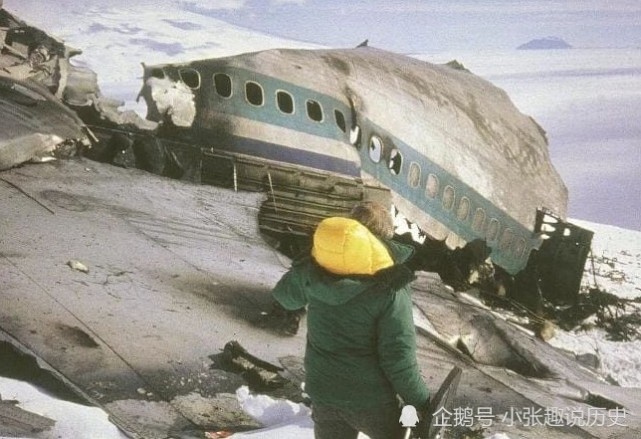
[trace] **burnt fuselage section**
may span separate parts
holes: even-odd
[[[530,252],[542,243],[534,228],[537,207],[545,207],[564,218],[568,191],[549,161],[545,136],[535,121],[517,111],[504,92],[467,71],[422,62],[414,59],[366,47],[343,50],[274,50],[175,65],[146,66],[142,94],[148,103],[148,118],[160,124],[159,134],[174,160],[185,153],[181,145],[197,146],[201,180],[243,188],[253,186],[271,191],[277,207],[276,187],[282,183],[303,194],[309,180],[304,176],[314,174],[326,182],[318,186],[321,199],[341,192],[339,181],[389,192],[393,204],[431,238],[445,241],[451,249],[480,238],[492,249],[492,260],[512,275],[525,268]],[[368,197],[365,190],[346,202]]]

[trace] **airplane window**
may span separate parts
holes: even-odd
[[[214,77],[214,83],[215,89],[218,95],[222,97],[227,98],[231,97],[232,93],[232,82],[230,77],[226,74],[220,73],[215,73],[213,79]]]
[[[411,187],[415,188],[419,186],[420,185],[421,169],[419,164],[413,161],[410,165],[408,175],[408,183]]]
[[[257,82],[247,81],[245,85],[245,92],[247,101],[251,104],[257,106],[263,106],[263,89]]]
[[[457,211],[457,218],[462,221],[464,221],[468,219],[470,208],[470,202],[468,198],[466,197],[462,197],[459,203]]]
[[[277,91],[277,103],[278,107],[283,113],[290,114],[294,114],[294,104],[293,97],[288,92],[282,91]]]
[[[427,180],[425,193],[427,198],[433,199],[436,197],[439,191],[440,185],[438,177],[436,175],[429,173]]]
[[[499,244],[499,248],[504,251],[506,251],[510,249],[512,245],[514,237],[514,233],[510,228],[506,228],[503,232],[500,239]]]
[[[178,70],[181,79],[186,85],[192,89],[198,89],[200,86],[200,76],[199,72],[194,69],[188,68]]]
[[[151,71],[150,76],[155,78],[164,79],[165,77],[164,71],[161,69],[159,68],[155,68]]]
[[[388,165],[390,172],[394,175],[399,175],[401,171],[402,165],[402,156],[400,152],[397,148],[393,148],[390,154]]]
[[[476,232],[480,232],[482,231],[485,224],[486,215],[484,210],[481,208],[477,208],[474,214],[473,220],[472,223],[472,229]]]
[[[313,100],[307,100],[306,107],[307,105],[307,113],[309,118],[317,122],[321,122],[323,119],[323,114],[321,105],[317,102]]]
[[[492,218],[490,221],[486,237],[488,241],[495,241],[498,237],[500,227],[500,223],[499,222],[496,218]]]
[[[382,139],[377,136],[373,135],[370,139],[369,146],[369,155],[371,160],[375,163],[379,163],[381,159],[382,155],[383,147],[383,143]]]
[[[335,120],[337,125],[341,131],[346,132],[346,124],[344,116],[342,112],[338,110],[334,110]]]
[[[452,186],[448,185],[444,188],[442,204],[445,210],[451,210],[454,204],[456,195],[455,190]]]

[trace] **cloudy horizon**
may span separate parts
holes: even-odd
[[[202,0],[112,0],[107,4],[101,0],[85,0],[82,9],[100,8],[121,9],[143,6],[153,7],[160,10],[174,8],[219,19],[273,35],[337,47],[352,47],[367,38],[376,47],[403,53],[419,53],[480,48],[489,49],[510,49],[537,38],[552,36],[561,38],[574,47],[588,48],[607,47],[641,47],[641,2],[634,0],[620,0],[605,2],[598,0],[450,0],[359,0],[347,3],[340,0],[221,0],[214,2]],[[5,9],[23,12],[47,10],[45,16],[54,17],[58,8],[74,8],[75,0],[59,0],[55,3],[44,3],[40,0],[5,0]]]

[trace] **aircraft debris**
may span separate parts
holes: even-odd
[[[73,77],[78,69],[68,64],[68,58],[80,52],[66,46],[59,40],[34,27],[30,26],[4,9],[0,10],[0,170],[9,168],[29,160],[41,160],[46,156],[72,157],[79,146],[89,146],[90,142],[83,123],[74,112],[65,107],[61,101],[67,87],[67,77]]]
[[[67,265],[74,270],[79,271],[85,273],[89,273],[89,269],[86,265],[79,261],[75,260],[71,260],[67,262]]]
[[[153,138],[131,134],[129,144],[135,156],[135,166],[163,175],[242,190],[258,190],[270,194],[259,212],[262,233],[275,240],[280,250],[290,257],[309,246],[309,237],[316,224],[326,216],[346,214],[354,203],[368,198],[394,206],[420,228],[432,253],[443,260],[439,271],[455,289],[464,289],[471,273],[484,273],[482,281],[495,284],[490,287],[523,297],[523,302],[537,311],[542,295],[552,301],[568,301],[577,294],[591,233],[564,221],[568,192],[550,162],[545,133],[530,117],[520,114],[503,92],[466,70],[458,61],[438,66],[361,45],[352,50],[275,50],[176,64],[144,65],[143,86],[139,94],[148,105],[147,119],[159,124]],[[491,262],[471,268],[465,261],[455,262],[451,250],[483,242]],[[436,121],[451,120],[458,129],[443,133]],[[115,132],[101,130],[101,143],[108,145]],[[389,77],[382,87],[378,77]],[[563,289],[564,297],[554,296]]]
[[[47,90],[38,84],[7,77],[0,71],[0,171],[28,161],[44,161],[45,157],[53,157],[66,158],[76,155],[78,146],[90,144],[82,122],[75,113],[61,103]]]
[[[237,371],[242,372],[244,378],[248,381],[250,388],[262,391],[283,387],[287,381],[278,373],[284,371],[281,367],[271,364],[252,355],[236,341],[230,341],[223,347],[222,360],[227,366]]]
[[[121,112],[117,108],[123,104],[102,95],[97,84],[96,73],[86,68],[73,65],[69,60],[82,52],[67,46],[60,40],[26,23],[0,7],[0,170],[9,168],[31,160],[43,161],[52,156],[63,158],[70,157],[90,147],[92,140],[96,140],[81,119],[113,127],[123,127],[131,130],[150,131],[156,128],[156,123],[142,119],[132,111]]]
[[[304,401],[300,388],[302,361],[291,357],[304,351],[305,324],[294,337],[283,337],[255,326],[255,321],[271,304],[269,292],[289,264],[261,239],[256,214],[265,195],[186,183],[91,161],[92,172],[86,172],[88,160],[76,159],[3,171],[2,177],[57,209],[53,216],[9,185],[0,184],[0,196],[8,213],[2,226],[9,236],[29,237],[2,242],[0,269],[10,286],[2,290],[0,339],[29,353],[79,395],[108,412],[111,420],[130,436],[148,439],[184,436],[198,432],[255,428],[259,425],[244,417],[234,392],[246,382],[240,374],[225,370],[210,358],[212,352],[223,351],[228,340],[238,340],[249,354],[272,365],[283,365],[282,374],[289,382],[269,394]],[[489,407],[501,415],[513,407],[579,407],[585,412],[608,401],[612,409],[626,407],[626,427],[524,427],[501,424],[496,427],[524,438],[575,439],[585,437],[635,437],[641,430],[639,391],[605,384],[596,372],[578,366],[577,362],[489,310],[469,302],[465,295],[447,290],[436,274],[422,273],[412,285],[415,308],[436,328],[433,335],[421,330],[417,339],[419,364],[430,387],[438,386],[455,364],[464,370],[455,404],[462,407]],[[80,283],[64,271],[70,269],[55,262],[61,253],[83,254],[93,265]],[[125,270],[136,272],[136,276],[118,276],[118,282],[105,282],[106,276]],[[256,362],[241,354],[244,365],[257,367]],[[469,354],[456,347],[460,339]]]
[[[152,77],[146,80],[146,86],[149,90],[150,96],[148,111],[150,115],[151,120],[165,121],[179,127],[189,127],[193,124],[196,113],[195,97],[192,90],[188,85],[181,81],[179,82],[171,81],[167,78],[160,78]]]

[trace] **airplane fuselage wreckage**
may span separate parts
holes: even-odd
[[[68,62],[76,52],[0,8],[0,190],[3,238],[0,249],[2,281],[0,316],[0,352],[9,362],[28,357],[82,398],[103,408],[129,437],[201,437],[204,431],[249,429],[259,426],[242,411],[234,391],[252,376],[264,383],[263,390],[303,401],[298,382],[305,379],[299,357],[305,346],[305,329],[287,339],[255,324],[270,303],[269,292],[290,263],[260,238],[265,236],[293,254],[323,217],[346,214],[358,200],[376,200],[393,206],[425,234],[424,247],[436,242],[452,250],[483,245],[497,269],[513,279],[517,294],[530,294],[519,278],[536,285],[546,297],[568,303],[577,293],[592,234],[566,222],[567,190],[550,162],[544,130],[514,107],[505,92],[456,64],[436,65],[368,47],[336,50],[272,50],[180,64],[145,65],[141,96],[147,102],[147,119],[118,109],[120,104],[100,94],[94,72]],[[532,438],[639,437],[641,426],[638,390],[608,384],[595,372],[485,308],[444,287],[437,276],[422,272],[413,286],[415,307],[431,324],[418,331],[419,365],[431,388],[436,389],[454,365],[463,370],[455,404],[494,410],[497,430]],[[508,425],[500,416],[508,411],[535,407],[567,410],[584,421],[557,425]],[[618,422],[605,428],[585,419],[598,408]],[[45,165],[27,165],[51,156],[83,155],[96,160],[64,160]],[[237,357],[222,348],[236,338],[246,347]],[[130,165],[174,180],[130,169]]]
[[[545,295],[571,297],[578,289],[592,234],[564,222],[568,202],[567,189],[550,161],[545,133],[533,119],[520,113],[502,90],[456,64],[438,65],[364,46],[342,50],[271,50],[216,59],[144,67],[144,85],[140,93],[148,105],[147,119],[159,123],[158,135],[137,145],[142,157],[165,155],[166,161],[155,167],[166,174],[239,189],[263,190],[270,193],[260,219],[262,229],[275,235],[308,235],[320,219],[331,214],[344,214],[357,200],[372,199],[391,203],[432,240],[443,241],[451,249],[482,240],[490,249],[492,262],[513,276],[525,269],[534,250],[546,252],[547,267],[538,266]]]

